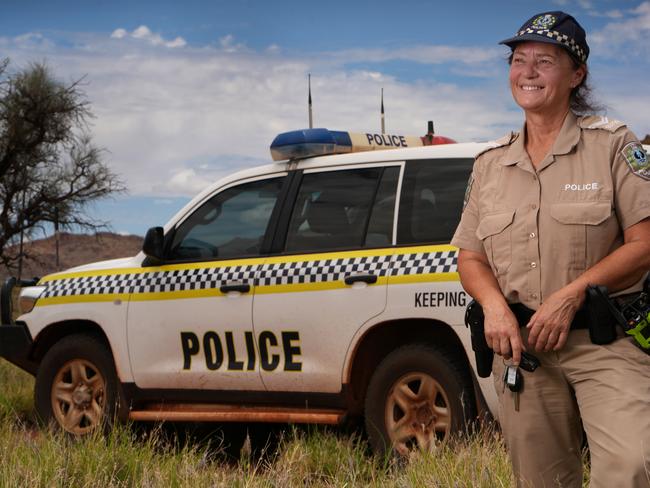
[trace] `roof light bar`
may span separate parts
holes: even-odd
[[[414,147],[426,145],[421,137],[373,133],[353,133],[341,131],[334,131],[322,128],[316,128],[293,131],[280,134],[273,141],[270,148],[272,159],[276,161],[298,159],[323,155],[400,148]]]

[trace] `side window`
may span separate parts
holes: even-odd
[[[173,260],[201,259],[222,259],[254,256],[259,255],[260,249],[271,215],[284,181],[284,176],[244,184],[224,190],[207,201],[179,226],[175,233],[168,257]]]
[[[418,244],[422,243],[445,244],[450,242],[461,215],[464,195],[474,159],[447,159],[445,160],[432,160],[412,161],[407,163],[400,201],[397,244]]]
[[[390,244],[392,232],[392,208],[389,200],[395,198],[396,178],[395,174],[399,168],[388,168],[393,181],[392,190],[389,182],[383,183],[384,168],[366,168],[362,169],[342,170],[328,172],[308,173],[303,176],[289,224],[286,241],[285,250],[291,252],[359,248],[365,246],[376,246],[379,241],[386,245]],[[373,207],[376,197],[382,200],[382,205]],[[366,238],[367,231],[374,236]]]

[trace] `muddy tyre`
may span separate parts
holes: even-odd
[[[44,422],[76,436],[83,436],[99,428],[108,427],[119,415],[119,406],[123,404],[120,386],[117,379],[112,356],[107,346],[100,340],[90,335],[76,334],[65,337],[55,344],[45,355],[39,367],[35,384],[35,406],[40,419]]]
[[[471,378],[460,363],[443,350],[427,345],[414,344],[400,347],[385,357],[371,377],[365,401],[365,424],[370,443],[374,452],[379,455],[395,454],[399,456],[407,456],[414,450],[429,451],[464,430],[475,417],[475,406]]]

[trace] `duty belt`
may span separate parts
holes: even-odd
[[[527,307],[520,303],[509,304],[509,306],[518,321],[520,327],[525,327],[528,323],[536,311]],[[570,327],[571,330],[580,329],[589,329],[589,321],[586,308],[580,308],[576,313]]]

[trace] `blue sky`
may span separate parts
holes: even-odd
[[[527,18],[541,11],[562,9],[574,15],[585,27],[592,52],[589,62],[596,97],[605,107],[608,116],[625,120],[641,138],[650,131],[650,1],[594,0],[429,2],[421,1],[233,1],[59,1],[3,0],[0,18],[0,57],[10,57],[12,70],[36,61],[46,61],[58,78],[71,81],[86,76],[85,90],[95,115],[91,127],[95,143],[106,149],[106,161],[128,185],[129,194],[92,206],[91,213],[110,222],[114,231],[142,235],[149,226],[163,224],[180,206],[209,183],[237,169],[269,162],[268,145],[277,133],[307,126],[306,77],[312,73],[315,125],[341,130],[378,130],[379,91],[384,88],[388,132],[424,134],[427,120],[434,119],[437,132],[461,141],[493,139],[521,125],[522,114],[512,102],[507,85],[506,48],[496,43],[512,35]]]

